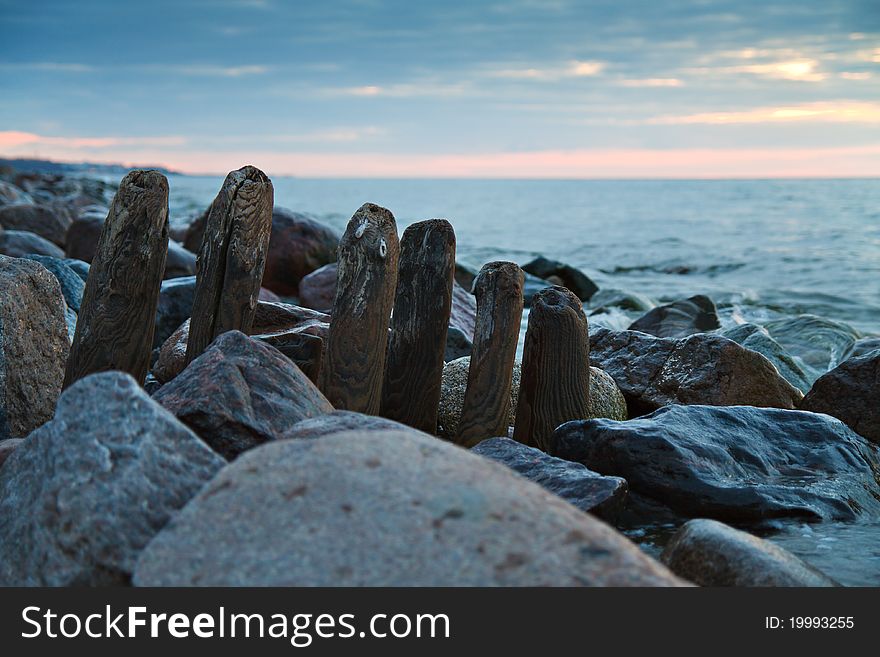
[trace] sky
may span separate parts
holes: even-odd
[[[516,0],[489,2],[450,0],[227,0],[172,2],[0,0],[0,156],[164,166],[183,172],[221,174],[251,163],[271,174],[316,177],[611,178],[844,177],[880,176],[880,0]]]

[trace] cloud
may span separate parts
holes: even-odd
[[[623,79],[618,81],[617,84],[624,87],[643,88],[680,87],[684,85],[682,80],[675,78],[645,78],[641,79]]]
[[[552,81],[568,78],[587,77],[597,76],[602,73],[607,66],[607,62],[597,61],[590,61],[570,60],[564,64],[557,66],[542,68],[506,68],[489,72],[490,77],[525,80]]]
[[[729,66],[718,66],[687,68],[683,70],[692,75],[713,76],[721,74],[750,74],[769,79],[786,80],[806,82],[818,82],[828,78],[827,74],[819,70],[819,62],[815,59],[802,57],[800,58],[760,63]],[[743,58],[750,59],[756,55],[742,54]]]
[[[880,123],[880,103],[864,102],[816,102],[777,107],[766,107],[740,111],[695,113],[690,115],[657,117],[649,120],[645,123],[656,125],[696,124],[712,124],[716,125],[797,122],[860,123]]]
[[[68,73],[88,73],[97,70],[93,66],[80,63],[66,62],[34,62],[12,63],[0,63],[0,69],[5,70],[25,70]]]
[[[191,76],[222,77],[238,77],[248,75],[259,75],[267,73],[270,70],[268,66],[258,65],[222,66],[202,65],[185,65],[181,66],[157,67],[158,70],[163,70],[168,72]]]
[[[103,149],[121,146],[179,146],[188,142],[185,138],[176,136],[138,137],[60,137],[46,136],[28,132],[16,131],[1,131],[0,136],[0,148],[6,149],[10,153],[22,147],[36,148],[45,147],[67,149]]]
[[[388,85],[368,85],[344,87],[326,88],[320,91],[318,95],[327,96],[379,97],[402,98],[435,97],[451,97],[463,95],[471,86],[466,83],[415,82],[411,83],[396,83]]]

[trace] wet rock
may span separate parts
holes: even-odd
[[[395,431],[412,432],[425,436],[429,435],[400,423],[389,419],[376,416],[371,416],[356,412],[339,410],[334,411],[311,418],[302,420],[290,427],[279,437],[283,439],[315,439],[345,431],[357,431],[359,436],[374,432],[382,432]]]
[[[767,330],[754,324],[746,323],[721,331],[720,335],[736,342],[746,348],[765,356],[776,368],[780,375],[795,387],[805,394],[811,386],[811,377],[791,355],[787,353],[779,343],[771,337]]]
[[[451,439],[457,434],[467,383],[470,360],[469,356],[447,362],[443,370],[441,382],[441,396],[438,414],[438,435]],[[627,419],[627,408],[625,399],[611,376],[597,368],[590,367],[590,405],[592,417],[606,417],[623,420]],[[509,415],[509,425],[513,427],[518,400],[521,372],[521,363],[517,360],[514,364],[511,391],[511,403]]]
[[[199,435],[216,451],[228,459],[233,459],[243,452],[269,440],[278,439],[285,430],[301,420],[330,412],[334,409],[307,377],[287,358],[277,350],[237,331],[229,331],[216,338],[209,347],[172,381],[161,387],[153,398]]]
[[[524,271],[544,280],[554,277],[558,279],[558,283],[571,291],[583,301],[588,301],[600,288],[584,273],[570,265],[540,256],[521,267]]]
[[[642,295],[612,288],[601,288],[590,300],[590,315],[605,312],[612,307],[626,311],[639,312],[649,311],[657,305],[654,301]]]
[[[570,422],[558,427],[551,440],[553,455],[580,463],[604,475],[625,477],[632,493],[647,497],[686,517],[707,517],[730,521],[754,521],[793,516],[810,520],[833,519],[852,520],[862,513],[880,513],[880,487],[876,478],[879,465],[876,449],[837,420],[827,416],[805,412],[751,407],[667,406],[646,417],[622,422],[600,419]]]
[[[860,334],[853,328],[841,322],[836,322],[813,315],[806,314],[765,323],[765,327],[773,338],[789,353],[800,360],[806,367],[813,380],[839,364],[847,358]]]
[[[33,233],[25,231],[0,229],[0,255],[19,258],[29,254],[44,255],[64,259],[64,252],[53,243]]]
[[[476,315],[476,300],[474,296],[468,292],[456,282],[454,282],[452,292],[452,302],[449,321],[449,326],[460,330],[467,337],[469,341],[473,340],[475,327]]]
[[[224,461],[170,414],[151,400],[130,376],[116,371],[87,376],[66,390],[60,398],[56,418],[36,431],[18,446],[0,470],[0,586],[94,586],[127,584],[139,552],[180,508],[220,469]]]
[[[628,330],[638,331],[659,337],[679,337],[716,330],[720,327],[716,306],[711,299],[703,295],[697,295],[687,299],[656,307],[649,311],[630,325]]]
[[[106,213],[87,213],[74,220],[68,229],[65,242],[65,253],[67,258],[76,259],[90,264],[94,256],[106,217]]]
[[[64,248],[67,229],[73,221],[69,213],[58,208],[42,204],[12,204],[10,205],[0,206],[0,226],[8,230],[18,230],[33,233],[51,242],[59,247]]]
[[[447,331],[447,337],[444,358],[445,363],[467,356],[471,355],[473,344],[470,338],[459,328],[450,326]]]
[[[299,301],[302,306],[326,313],[331,313],[335,298],[337,277],[337,265],[335,262],[319,268],[305,276],[299,283]]]
[[[168,246],[168,250],[163,278],[167,280],[182,277],[187,277],[195,275],[197,258],[195,254],[189,251],[176,242],[169,240]]]
[[[330,316],[317,311],[283,303],[259,301],[257,305],[251,336],[277,348],[299,365],[309,377],[315,380],[304,359],[310,362],[316,357],[320,361],[323,345],[328,336]],[[177,376],[184,367],[189,328],[188,318],[162,345],[153,372],[160,382],[165,383]],[[321,341],[317,343],[307,339],[309,336]]]
[[[65,320],[65,305],[58,281],[46,268],[34,261],[0,256],[0,369],[0,439],[25,436],[51,418],[60,392],[70,345]]]
[[[592,365],[599,367],[612,376],[626,399],[630,418],[645,414],[669,404],[745,405],[793,409],[803,394],[780,376],[774,366],[763,356],[719,335],[697,334],[679,339],[659,338],[635,331],[612,331],[597,327],[590,335]]]
[[[325,265],[336,261],[336,253],[340,236],[330,228],[308,216],[277,207],[273,211],[271,235],[262,285],[280,295],[297,295],[300,281],[308,274]]]
[[[23,190],[11,183],[0,179],[0,206],[11,204],[26,204],[33,203],[33,198]]]
[[[679,529],[667,545],[661,557],[662,561],[676,574],[700,586],[781,587],[827,587],[840,586],[835,581],[789,552],[772,543],[713,520],[697,519],[688,522]]]
[[[481,442],[470,450],[502,464],[580,509],[606,519],[614,518],[622,507],[627,493],[627,482],[619,477],[606,477],[591,471],[581,464],[549,456],[537,448],[530,447],[505,437],[496,437]]]
[[[23,442],[23,439],[13,438],[0,440],[0,468],[2,468],[3,464],[17,447]]]
[[[880,350],[875,350],[864,355],[848,359],[818,379],[799,405],[801,409],[818,413],[825,413],[841,420],[855,432],[875,443],[880,445]]]
[[[63,297],[69,309],[75,313],[79,312],[85,284],[78,274],[67,264],[68,261],[47,256],[33,255],[26,255],[24,258],[40,263],[58,280]]]
[[[134,577],[135,585],[412,586],[564,585],[675,585],[683,583],[617,532],[501,466],[455,446],[410,432],[342,432],[314,440],[275,441],[250,451],[225,468],[146,548],[139,559]]]
[[[196,276],[187,276],[165,280],[161,283],[157,307],[154,335],[153,348],[161,346],[191,315],[196,283]]]
[[[71,269],[85,282],[87,281],[90,267],[89,263],[75,259],[65,258],[64,263]]]

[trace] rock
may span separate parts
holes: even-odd
[[[880,444],[880,382],[880,350],[875,350],[864,355],[848,359],[818,379],[799,405],[801,409],[817,413],[825,413],[841,420],[854,431],[876,444]]]
[[[186,276],[164,280],[161,285],[158,300],[154,333],[153,348],[161,346],[191,315],[195,290],[196,276]]]
[[[474,336],[476,316],[476,297],[454,281],[452,292],[452,302],[449,321],[449,327],[459,329],[472,342]]]
[[[23,437],[52,418],[63,381],[65,366],[70,346],[65,318],[65,305],[58,281],[44,266],[30,260],[0,256],[0,369],[0,440],[15,437]]]
[[[473,347],[473,343],[461,329],[450,326],[447,331],[447,337],[444,358],[444,362],[449,362],[466,356],[470,356]]]
[[[782,587],[829,587],[840,586],[835,581],[789,552],[772,543],[713,520],[697,519],[688,522],[679,529],[664,549],[661,560],[676,574],[700,586]]]
[[[529,309],[533,298],[539,291],[554,284],[553,282],[539,278],[529,273],[525,273],[525,278],[523,291],[524,301],[524,307]]]
[[[340,236],[333,230],[310,217],[277,207],[273,210],[272,229],[262,285],[267,288],[281,295],[297,295],[300,281],[308,274],[322,266],[336,261],[336,253]]]
[[[808,374],[791,355],[787,353],[779,343],[771,337],[767,330],[754,324],[746,323],[729,328],[719,332],[722,336],[732,340],[744,347],[765,356],[776,368],[780,375],[804,394],[809,390],[811,383],[811,378]]]
[[[470,361],[470,356],[447,362],[444,367],[441,382],[441,396],[438,415],[438,435],[447,438],[454,438],[457,434],[467,384]],[[597,368],[590,367],[590,404],[592,417],[606,417],[623,420],[628,419],[626,401],[614,381],[608,374]],[[521,374],[521,363],[517,360],[514,364],[511,391],[511,403],[508,424],[513,427],[518,399]]]
[[[473,288],[473,283],[476,277],[479,272],[479,268],[462,262],[456,261],[455,266],[454,279],[466,292],[471,293]]]
[[[628,330],[638,331],[659,337],[683,337],[688,335],[716,330],[720,327],[716,306],[711,299],[703,295],[697,295],[687,299],[656,307],[652,309],[630,325]]]
[[[780,376],[773,365],[765,357],[721,336],[706,334],[697,334],[679,339],[659,338],[635,331],[615,331],[600,328],[590,331],[590,356],[592,365],[599,367],[612,376],[626,398],[630,418],[645,414],[669,404],[747,405],[793,409],[802,397],[802,393]]]
[[[537,448],[530,447],[505,437],[496,437],[481,442],[470,450],[487,458],[495,460],[580,509],[606,519],[614,518],[622,507],[627,493],[627,482],[619,477],[605,477],[588,469],[581,464],[549,456]]]
[[[848,355],[847,358],[862,356],[873,351],[880,349],[880,336],[862,338],[856,341]]]
[[[85,283],[88,277],[90,267],[89,263],[76,259],[65,258],[64,263],[72,269]]]
[[[0,206],[11,204],[29,204],[34,202],[33,198],[23,190],[9,182],[0,180]]]
[[[331,313],[336,293],[337,269],[336,262],[323,266],[303,277],[299,284],[299,301],[302,306],[326,313]]]
[[[180,277],[188,277],[196,274],[196,264],[197,258],[195,254],[189,251],[175,241],[169,240],[166,264],[163,276],[164,279],[172,279]]]
[[[229,331],[218,336],[209,347],[172,381],[156,392],[153,398],[191,428],[216,451],[228,459],[233,459],[243,452],[269,440],[278,439],[285,430],[301,420],[330,412],[334,409],[307,377],[287,358],[277,350],[237,331]]]
[[[709,517],[729,521],[755,521],[782,517],[851,520],[861,513],[880,513],[880,486],[875,478],[879,463],[876,449],[837,420],[827,416],[797,411],[748,407],[667,406],[646,417],[624,422],[601,419],[569,422],[559,427],[551,439],[552,455],[581,463],[603,475],[625,477],[632,493],[649,498],[687,517]]]
[[[627,311],[638,312],[645,312],[650,310],[657,305],[654,301],[645,296],[625,291],[612,288],[601,288],[590,300],[590,305],[591,315],[606,312],[611,308],[616,308]]]
[[[42,204],[12,204],[10,205],[0,206],[0,226],[8,230],[18,230],[33,233],[51,242],[59,247],[64,248],[67,229],[72,222],[72,216],[58,208]]]
[[[2,468],[3,464],[17,447],[23,442],[23,439],[13,438],[0,440],[0,468]]]
[[[64,252],[54,244],[31,232],[15,230],[0,230],[0,255],[19,258],[29,254],[49,256],[64,259]]]
[[[106,213],[102,214],[96,213],[87,213],[74,220],[68,229],[65,242],[65,253],[67,258],[77,259],[88,263],[92,262],[106,217]]]
[[[764,325],[770,334],[788,353],[797,358],[805,365],[813,380],[822,374],[835,367],[847,358],[860,334],[853,328],[841,322],[836,322],[812,315],[805,314],[794,317],[771,321]]]
[[[79,312],[85,285],[83,279],[68,265],[68,261],[47,256],[37,255],[26,255],[24,258],[40,263],[58,280],[63,297],[69,309],[75,313]]]
[[[342,432],[314,440],[275,441],[248,452],[225,468],[145,549],[138,562],[133,581],[137,586],[259,586],[470,586],[677,585],[683,583],[614,530],[499,465],[447,443],[410,432]]]
[[[361,413],[342,410],[334,410],[328,413],[311,418],[302,420],[285,430],[279,439],[315,439],[345,431],[357,431],[360,435],[375,432],[402,431],[409,431],[424,436],[429,435],[401,423],[382,417],[366,415]]]
[[[94,586],[127,584],[140,551],[179,509],[220,469],[224,461],[159,405],[152,401],[130,376],[116,371],[90,375],[72,385],[59,399],[56,418],[30,435],[11,455],[0,471],[0,586]]]
[[[583,301],[588,301],[600,288],[584,273],[570,265],[539,256],[521,267],[524,271],[545,280],[554,277],[559,280],[559,284],[567,288]]]
[[[317,311],[283,303],[259,301],[257,305],[251,336],[277,348],[297,362],[297,357],[303,356],[302,349],[296,346],[298,339],[307,336],[312,336],[325,342],[329,332],[329,316]],[[178,375],[185,365],[185,355],[189,329],[188,318],[162,345],[153,373],[161,383],[166,383]],[[295,346],[289,350],[286,345],[292,342]],[[304,372],[312,378],[310,372]]]
[[[196,254],[199,252],[207,223],[207,219],[210,212],[210,206],[194,218],[187,227],[185,235],[181,244],[190,252]]]

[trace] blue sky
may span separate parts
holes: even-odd
[[[250,162],[275,174],[331,176],[674,177],[880,175],[880,0],[685,0],[658,2],[544,0],[411,2],[376,0],[306,2],[243,0],[176,2],[0,2],[0,155],[161,164],[191,172],[221,173]]]

